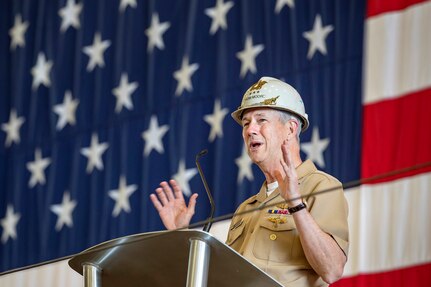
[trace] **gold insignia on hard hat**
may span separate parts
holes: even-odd
[[[265,105],[276,105],[276,102],[279,97],[279,96],[276,97],[268,99],[266,99],[263,101],[258,104]]]
[[[267,82],[263,80],[259,80],[258,82],[252,85],[249,89],[249,91],[257,90],[261,89],[262,86],[267,83]]]

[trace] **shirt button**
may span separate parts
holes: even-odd
[[[277,235],[276,234],[272,234],[268,237],[271,238],[269,239],[273,241],[277,239]]]

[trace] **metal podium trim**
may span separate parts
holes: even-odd
[[[94,285],[90,287],[111,287],[126,286],[130,287],[149,286],[186,286],[189,272],[192,267],[189,263],[191,256],[202,256],[196,262],[195,267],[202,268],[200,278],[207,278],[207,287],[234,286],[263,287],[283,286],[281,284],[251,263],[235,251],[206,232],[195,230],[183,230],[181,231],[171,231],[153,232],[133,235],[115,239],[102,243],[86,250],[74,257],[68,262],[71,268],[83,275],[83,266],[90,264],[100,269],[100,281],[95,274],[96,281],[101,282],[101,285]],[[200,252],[192,251],[194,244],[200,248]],[[189,285],[193,286],[206,286],[204,285]]]

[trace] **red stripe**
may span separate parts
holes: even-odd
[[[418,165],[422,165],[422,167],[412,171],[372,181],[372,183],[390,181],[397,178],[405,177],[429,171],[431,170],[431,121],[431,88],[395,99],[372,104],[365,105],[363,109],[363,134],[362,153],[361,176],[363,180],[372,177],[402,169],[409,168]]]
[[[331,287],[376,287],[374,286],[383,287],[394,287],[401,286],[416,287],[431,286],[431,263],[427,263],[427,264],[386,272],[371,274],[364,274],[352,277],[342,279],[331,285]]]
[[[370,17],[378,15],[383,13],[397,11],[402,10],[408,7],[419,3],[425,2],[428,0],[370,0],[368,1],[367,12],[367,17]]]

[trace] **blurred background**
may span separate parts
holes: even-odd
[[[245,90],[263,76],[280,78],[295,87],[302,96],[310,121],[310,128],[301,135],[301,156],[312,160],[322,170],[336,177],[344,184],[350,210],[350,254],[343,278],[335,286],[431,286],[431,276],[431,190],[431,119],[429,110],[431,106],[431,2],[418,0],[258,0],[236,1],[218,0],[160,1],[126,0],[91,1],[81,0],[8,0],[0,2],[0,258],[0,286],[81,286],[81,277],[68,267],[66,261],[12,273],[7,271],[77,253],[96,244],[121,236],[165,229],[148,197],[161,181],[176,178],[187,199],[194,191],[200,195],[193,222],[203,221],[209,216],[210,206],[195,164],[195,155],[205,148],[209,152],[200,160],[216,205],[215,217],[231,214],[242,201],[259,191],[264,179],[258,168],[252,164],[243,148],[241,128],[229,115],[239,106]],[[214,225],[212,232],[223,242],[227,231],[226,221]]]

